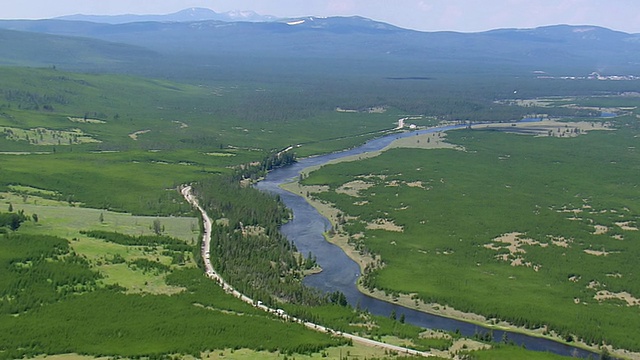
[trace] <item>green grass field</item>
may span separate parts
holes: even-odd
[[[28,216],[37,215],[38,222],[28,221],[21,226],[20,233],[38,235],[54,235],[69,240],[73,250],[87,259],[92,268],[99,272],[103,277],[100,282],[104,284],[117,284],[126,288],[128,292],[138,292],[159,294],[180,292],[181,288],[169,286],[165,282],[166,274],[157,274],[134,270],[125,263],[113,263],[114,257],[121,257],[126,263],[142,258],[159,262],[169,266],[173,258],[163,253],[163,249],[127,246],[107,242],[84,235],[80,231],[105,230],[136,236],[143,235],[153,235],[153,221],[159,220],[164,230],[163,234],[180,239],[191,245],[196,245],[200,232],[199,222],[198,218],[182,217],[157,217],[139,216],[96,209],[71,206],[67,203],[34,196],[26,196],[13,193],[0,193],[0,203],[7,207],[11,204],[15,212],[22,211]],[[54,194],[37,189],[21,187],[12,187],[12,190],[23,192]],[[188,255],[190,260],[184,266],[195,267],[193,259]]]
[[[467,151],[394,149],[372,159],[326,166],[312,174],[302,183],[310,185],[328,185],[334,190],[356,179],[368,183],[369,187],[359,191],[359,197],[333,191],[317,194],[319,198],[332,202],[347,216],[355,217],[344,225],[351,235],[362,234],[364,239],[351,239],[381,256],[384,267],[370,272],[364,279],[365,286],[382,289],[389,293],[414,294],[425,302],[435,302],[529,328],[545,326],[567,339],[574,338],[597,344],[602,342],[627,349],[640,350],[636,329],[640,328],[637,298],[640,294],[636,259],[640,251],[638,226],[640,193],[634,181],[639,171],[640,156],[636,149],[640,132],[635,116],[617,119],[617,131],[596,132],[570,139],[540,138],[493,132],[462,130],[448,133],[448,141],[464,146]],[[400,227],[391,232],[372,225],[386,221]],[[497,239],[503,234],[520,233],[518,243]]]
[[[203,277],[192,251],[175,251],[166,246],[122,245],[87,236],[83,231],[101,230],[134,236],[153,235],[153,222],[159,219],[164,233],[195,247],[201,227],[195,213],[175,189],[181,185],[235,172],[242,165],[263,160],[270,153],[293,145],[298,156],[308,156],[353,147],[392,128],[414,108],[405,95],[418,100],[420,86],[376,83],[380,88],[361,96],[356,93],[361,84],[343,84],[350,97],[336,96],[334,88],[324,82],[292,85],[286,81],[265,83],[250,79],[210,81],[204,84],[186,84],[120,75],[70,73],[51,69],[0,67],[0,206],[24,213],[28,218],[17,231],[1,237],[0,300],[0,358],[32,357],[41,354],[73,354],[97,356],[148,357],[170,355],[214,358],[221,352],[230,358],[297,354],[295,358],[348,355],[385,358],[387,354],[343,346],[345,341],[282,322],[225,294],[217,285]],[[388,267],[370,276],[375,286],[392,291],[416,291],[426,299],[458,299],[456,291],[478,291],[479,287],[466,284],[487,276],[471,271],[464,280],[454,274],[479,256],[496,277],[518,272],[519,284],[540,285],[531,269],[512,269],[494,258],[494,252],[479,246],[471,250],[447,240],[453,236],[441,229],[429,228],[432,244],[411,243],[425,228],[418,222],[456,213],[462,208],[492,225],[492,216],[512,215],[510,209],[489,216],[467,201],[448,201],[451,183],[439,183],[445,176],[457,186],[474,187],[457,178],[467,179],[463,168],[470,162],[495,160],[496,150],[485,154],[482,146],[493,143],[505,149],[515,145],[496,134],[472,134],[453,139],[485,157],[469,159],[470,153],[433,152],[439,159],[423,160],[421,151],[397,150],[351,169],[369,175],[369,166],[380,170],[392,155],[394,165],[380,174],[419,179],[440,195],[428,200],[448,205],[436,211],[424,204],[414,204],[424,189],[403,187],[401,192],[377,183],[373,214],[359,214],[362,219],[390,218],[404,226],[407,241],[397,241],[381,230],[365,230],[366,223],[349,224],[353,232],[366,231],[367,247],[383,255]],[[310,309],[284,304],[288,312],[300,312],[336,328],[357,332],[373,323],[368,336],[410,343],[424,349],[444,347],[442,339],[419,339],[420,329],[391,320],[359,315],[351,309],[332,305]],[[414,289],[415,283],[389,280],[415,270],[394,266],[393,253],[421,263],[425,252],[451,252],[455,267],[446,258],[419,265],[424,269],[453,274],[426,289]],[[591,216],[599,224],[608,226],[608,236],[625,235],[623,244],[634,235],[614,223],[625,220],[627,228],[636,225],[632,218],[620,220],[611,211]],[[432,101],[434,108],[452,118],[455,108],[466,113],[477,108],[475,100]],[[619,291],[634,280],[625,266],[614,270],[623,277],[598,277],[612,291]],[[594,194],[589,203],[596,208],[613,210],[627,189],[614,187],[606,202]],[[381,89],[395,101],[382,112],[366,112],[366,108],[387,100],[374,94]],[[607,248],[603,263],[615,256],[632,256],[630,247]],[[327,173],[325,181],[342,184],[354,178],[343,170],[336,174]],[[506,181],[510,173],[524,170],[508,167],[491,176],[491,181]],[[500,106],[500,117],[520,116],[523,110]],[[569,195],[549,205],[561,210],[575,200]],[[527,150],[539,142],[530,142],[510,151],[533,157]],[[561,288],[583,286],[592,273],[583,273],[577,283],[566,284]],[[420,125],[433,125],[436,119],[430,115],[411,121]],[[338,196],[333,200],[348,212],[356,212]],[[436,177],[411,168],[443,171]],[[433,291],[446,282],[456,285],[452,289]],[[360,109],[355,112],[335,111],[339,106]],[[527,248],[527,258],[545,257]],[[614,300],[607,300],[602,305],[608,312]],[[524,224],[529,214],[525,211],[518,215]],[[583,232],[588,224],[571,223]],[[548,149],[565,151],[549,142]],[[401,217],[399,208],[412,207]],[[569,265],[592,257],[583,255]],[[531,232],[526,226],[511,231]],[[452,159],[460,167],[447,168]],[[557,266],[562,277],[567,267]],[[478,305],[462,302],[460,308]],[[482,174],[482,165],[473,170]],[[485,235],[500,232],[485,230]]]
[[[8,137],[10,142],[0,142],[4,149],[34,150],[31,146],[38,142],[40,151],[48,147],[52,149],[58,142],[50,134],[63,131],[67,134],[74,128],[101,143],[72,147],[91,150],[168,149],[180,148],[213,150],[230,146],[248,149],[277,150],[298,144],[310,144],[301,151],[306,155],[342,149],[362,142],[368,138],[357,136],[393,128],[400,113],[393,109],[383,113],[350,113],[327,111],[296,117],[295,122],[284,115],[282,120],[273,120],[263,111],[264,119],[247,117],[236,113],[238,109],[253,107],[243,102],[259,99],[257,91],[265,88],[286,93],[291,91],[282,85],[239,82],[196,86],[116,75],[98,75],[66,73],[48,69],[30,69],[1,67],[0,75],[3,79],[0,92],[0,126],[5,126],[21,136]],[[280,105],[274,103],[275,111],[287,114],[287,101]],[[136,132],[146,132],[135,140],[128,135]],[[68,136],[60,138],[60,145],[69,145]],[[77,135],[72,137],[72,145],[81,145]],[[22,133],[30,129],[42,129],[37,133]],[[337,140],[356,136],[351,141]],[[70,151],[57,146],[57,151]],[[322,144],[323,140],[333,140]],[[30,141],[25,141],[28,134]]]
[[[232,167],[260,160],[270,152],[294,145],[300,157],[354,146],[378,135],[380,131],[393,128],[400,113],[392,108],[383,113],[347,113],[332,111],[312,114],[295,120],[245,120],[234,115],[234,110],[249,96],[265,86],[249,83],[222,83],[217,85],[198,86],[116,75],[74,74],[54,70],[0,67],[0,131],[0,165],[1,169],[0,191],[6,185],[20,185],[55,191],[57,199],[78,202],[83,206],[146,215],[184,214],[187,209],[172,189],[181,184],[200,180],[213,174],[230,173]],[[273,90],[284,90],[274,83]]]
[[[78,231],[85,230],[107,230],[133,235],[149,235],[153,233],[152,226],[154,219],[160,219],[167,235],[181,239],[194,245],[199,235],[199,220],[194,217],[169,217],[135,216],[130,214],[69,205],[68,202],[53,200],[33,195],[27,195],[11,192],[0,193],[0,202],[6,211],[10,203],[16,212],[22,210],[28,215],[37,214],[39,218],[38,223],[28,222],[22,227],[20,231],[35,234],[44,234],[58,236],[70,239],[81,235]],[[11,187],[15,190],[24,191],[20,188]]]

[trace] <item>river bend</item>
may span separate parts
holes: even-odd
[[[341,291],[353,307],[358,306],[376,315],[389,316],[394,310],[399,318],[403,313],[406,322],[426,328],[454,331],[459,330],[462,335],[470,337],[477,333],[493,332],[493,338],[499,341],[505,334],[508,339],[531,350],[552,352],[560,355],[584,358],[598,356],[595,353],[551,340],[509,331],[493,330],[471,323],[422,312],[371,297],[359,291],[356,285],[360,272],[359,266],[337,246],[326,241],[322,234],[331,228],[330,222],[324,217],[302,197],[280,188],[281,184],[297,180],[301,172],[308,167],[322,165],[332,160],[382,149],[398,138],[463,128],[467,125],[451,125],[428,129],[388,135],[369,141],[354,149],[301,159],[296,163],[273,170],[261,181],[255,185],[260,190],[279,195],[283,202],[293,212],[293,219],[281,227],[281,232],[296,245],[298,251],[304,254],[311,252],[316,258],[319,265],[324,269],[320,273],[308,276],[304,279],[304,283],[325,292]]]

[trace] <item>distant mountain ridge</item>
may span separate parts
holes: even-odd
[[[230,22],[240,21],[255,22],[275,21],[279,18],[268,15],[261,15],[253,11],[231,11],[219,13],[207,8],[198,8],[194,7],[169,14],[153,15],[138,15],[134,14],[114,15],[87,15],[81,14],[69,15],[53,18],[57,20],[82,21],[111,24],[121,24],[137,22],[181,22],[204,21],[212,20]]]
[[[194,8],[161,17],[162,21],[151,21],[152,17],[134,15],[133,19],[146,21],[115,23],[55,19],[47,20],[0,20],[0,28],[31,33],[88,38],[146,49],[163,57],[181,58],[208,66],[213,63],[232,61],[237,65],[251,62],[250,69],[266,61],[283,67],[296,66],[307,69],[311,63],[327,72],[337,68],[329,63],[350,64],[352,70],[361,71],[361,64],[371,64],[387,72],[390,77],[414,76],[418,68],[420,74],[446,68],[453,73],[475,71],[479,66],[488,71],[501,73],[509,69],[520,73],[538,71],[561,73],[570,71],[585,75],[593,72],[616,75],[640,75],[640,34],[630,34],[594,26],[555,25],[529,29],[501,29],[477,33],[441,32],[423,32],[405,29],[363,17],[305,17],[264,21],[227,21],[210,19],[218,14],[210,10]],[[252,18],[252,13],[234,14],[244,19]],[[0,52],[12,52],[11,48],[0,46]],[[241,64],[229,59],[242,59]],[[125,21],[121,17],[112,20]]]

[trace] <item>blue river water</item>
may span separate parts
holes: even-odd
[[[595,353],[563,343],[510,331],[492,330],[475,324],[422,312],[393,303],[373,298],[359,291],[356,285],[360,272],[359,266],[337,246],[326,241],[322,234],[331,228],[330,222],[324,217],[302,197],[282,189],[278,185],[296,180],[303,170],[311,166],[322,165],[332,160],[382,149],[398,138],[413,136],[422,134],[463,128],[467,125],[451,125],[431,129],[388,135],[369,141],[357,148],[335,153],[301,159],[296,163],[274,170],[256,185],[257,189],[279,195],[286,206],[293,211],[293,219],[281,227],[281,232],[294,243],[301,253],[306,254],[310,252],[317,258],[317,263],[323,268],[322,272],[306,277],[304,283],[325,292],[341,291],[353,307],[358,306],[376,315],[389,316],[394,310],[398,317],[404,314],[406,322],[426,328],[458,331],[465,336],[470,336],[492,332],[494,340],[501,341],[505,336],[508,340],[532,350],[552,352],[561,355],[585,358],[598,358]]]

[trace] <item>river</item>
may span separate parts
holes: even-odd
[[[406,322],[426,328],[458,331],[465,336],[492,331],[494,340],[501,341],[505,335],[508,340],[532,350],[552,352],[561,355],[585,358],[590,357],[598,357],[596,353],[551,340],[509,331],[491,330],[478,325],[462,321],[425,313],[371,297],[359,291],[356,285],[360,272],[359,266],[337,246],[326,241],[323,235],[331,226],[329,221],[324,217],[302,197],[279,188],[281,184],[296,180],[302,171],[308,167],[322,165],[332,160],[382,149],[398,138],[463,128],[467,125],[450,125],[431,129],[388,135],[369,141],[357,148],[335,153],[301,159],[296,163],[273,170],[255,186],[260,190],[279,195],[283,202],[293,212],[293,219],[281,227],[281,232],[296,245],[297,249],[303,254],[312,253],[317,259],[317,263],[324,269],[320,273],[308,276],[304,279],[304,283],[325,292],[341,291],[353,307],[358,306],[376,315],[389,316],[394,310],[398,317],[404,314]]]

